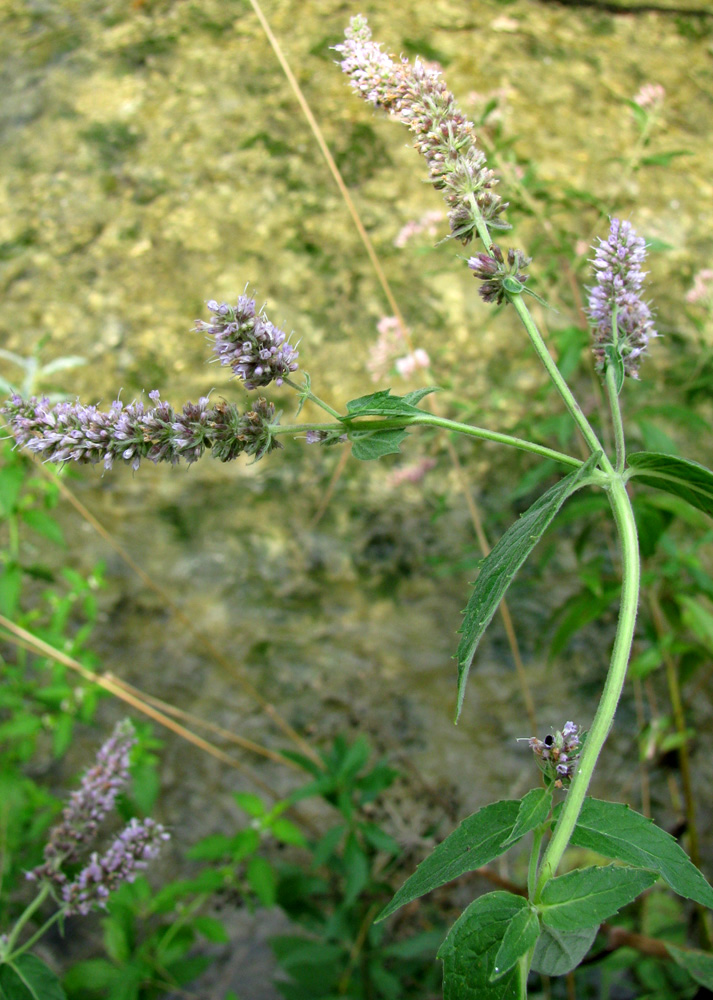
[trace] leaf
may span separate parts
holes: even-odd
[[[617,345],[611,344],[605,344],[605,354],[608,367],[611,366],[614,372],[616,394],[619,395],[623,386],[625,377],[625,368],[621,352]]]
[[[655,452],[637,452],[628,456],[629,476],[644,484],[654,487],[682,498],[695,507],[713,517],[713,472],[701,464],[674,456]]]
[[[692,630],[709,652],[713,650],[713,616],[710,611],[706,609],[700,601],[686,595],[677,596],[677,601],[682,608],[682,617],[684,624]]]
[[[357,398],[347,403],[347,415],[339,419],[346,420],[359,416],[381,416],[385,417],[402,416],[411,416],[422,412],[416,405],[422,398],[439,389],[433,385],[432,387],[422,388],[409,393],[402,397],[390,395],[391,389],[384,390]]]
[[[61,527],[52,517],[40,509],[34,508],[29,508],[21,512],[22,520],[33,530],[58,545],[64,546],[65,542]]]
[[[6,517],[15,509],[21,488],[25,479],[26,472],[22,462],[17,461],[0,468],[0,516]]]
[[[260,856],[254,856],[249,862],[246,873],[249,886],[262,904],[267,907],[274,905],[276,897],[276,880],[274,871],[268,861]]]
[[[229,937],[222,922],[216,918],[205,915],[196,917],[192,920],[197,931],[210,942],[222,944],[228,943]]]
[[[611,865],[604,867],[591,867],[575,870],[546,882],[538,906],[543,925],[561,931],[580,930],[599,924],[636,898],[658,879],[657,873],[639,868],[633,868]]]
[[[402,906],[465,873],[477,869],[506,851],[505,842],[509,840],[520,809],[520,802],[516,800],[503,800],[484,807],[466,819],[419,865],[414,873],[401,887],[390,902],[376,919],[376,923],[383,920]]]
[[[505,973],[509,972],[522,956],[528,953],[535,944],[540,934],[540,924],[536,913],[528,907],[519,911],[512,919],[508,925],[501,944],[495,958],[494,969],[491,975],[491,981],[501,978]]]
[[[527,900],[507,892],[497,891],[477,898],[467,908],[453,926],[438,952],[438,956],[444,964],[443,1000],[520,1000],[525,990],[524,971],[519,964],[494,982],[491,978],[495,969],[495,961],[509,926],[518,913],[528,907]]]
[[[52,970],[34,955],[25,953],[8,963],[0,966],[0,996],[5,1000],[66,1000],[66,996],[58,978]]]
[[[458,696],[456,720],[460,717],[468,675],[478,643],[515,575],[569,496],[584,485],[587,477],[595,467],[600,457],[597,453],[579,468],[563,479],[543,495],[508,529],[483,562],[476,584],[464,613],[465,617],[461,632],[463,636],[458,647]]]
[[[348,436],[352,443],[352,453],[355,458],[364,461],[375,460],[385,455],[399,452],[401,444],[408,432],[402,428],[389,430],[355,430],[350,432]]]
[[[713,954],[695,950],[681,949],[666,941],[665,946],[673,959],[683,969],[698,983],[713,991]]]
[[[684,897],[692,899],[713,909],[713,890],[701,873],[693,864],[675,839],[644,816],[632,810],[627,805],[586,798],[576,826],[571,837],[571,845],[585,848],[612,859],[646,868],[659,874],[675,892]]]
[[[678,150],[674,151],[664,152],[647,156],[641,159],[641,164],[647,166],[669,166],[674,159],[685,156],[691,155],[691,151],[685,150]]]
[[[541,787],[533,789],[525,795],[521,801],[517,818],[511,834],[503,846],[508,846],[542,823],[546,821],[552,806],[552,791]]]
[[[544,975],[557,976],[564,975],[578,966],[591,947],[598,930],[598,925],[577,931],[563,932],[544,926],[536,945],[531,967],[533,971]]]

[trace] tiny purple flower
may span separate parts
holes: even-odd
[[[645,274],[640,268],[646,257],[646,245],[644,239],[638,236],[629,222],[613,218],[611,224],[608,240],[600,240],[593,262],[597,283],[591,288],[587,312],[594,328],[594,353],[599,371],[605,371],[611,350],[617,351],[623,364],[625,375],[637,379],[639,362],[648,345],[649,340],[657,336],[649,306],[640,298]]]

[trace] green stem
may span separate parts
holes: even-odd
[[[49,929],[53,924],[57,922],[64,912],[61,908],[53,914],[22,946],[14,950],[8,957],[7,962],[15,959],[31,948]]]
[[[271,425],[270,430],[274,435],[285,434],[297,434],[309,430],[340,431],[345,432],[351,430],[379,430],[396,429],[416,425],[437,427],[479,439],[493,441],[535,454],[575,468],[581,467],[582,461],[574,457],[524,439],[459,422],[424,412],[419,415],[389,418],[381,420],[368,417],[343,418],[337,423],[309,423],[286,425],[281,424]]]
[[[527,331],[537,354],[578,427],[591,451],[602,453],[602,465],[607,471],[611,471],[611,465],[594,430],[584,414],[552,358],[521,294],[513,294],[509,298]]]
[[[545,825],[543,824],[535,828],[533,836],[533,843],[529,861],[527,882],[528,890],[528,898],[532,900],[534,897],[536,887],[537,871],[540,855],[541,846],[545,830]]]
[[[340,416],[337,410],[333,409],[330,405],[314,394],[308,385],[300,386],[289,378],[285,377],[282,381],[297,391],[304,399],[308,399],[324,410],[337,420]]]
[[[35,912],[42,904],[51,891],[49,883],[45,883],[40,889],[32,902],[26,908],[20,916],[12,929],[8,935],[3,947],[3,956],[6,961],[16,953],[12,951],[22,929],[31,918]]]
[[[578,769],[573,779],[552,837],[542,861],[534,901],[540,898],[545,885],[554,875],[572,834],[581,810],[597,760],[611,728],[624,683],[633,639],[639,594],[640,572],[640,560],[636,527],[632,507],[621,475],[612,474],[609,490],[610,501],[620,537],[622,565],[622,592],[619,619],[609,670],[600,702],[582,750]]]
[[[618,474],[623,473],[625,464],[625,440],[621,408],[617,391],[615,371],[611,365],[607,365],[606,372],[606,386],[609,399],[616,449],[616,470]]]

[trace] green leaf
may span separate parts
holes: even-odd
[[[545,821],[548,817],[552,804],[552,790],[540,787],[531,790],[521,800],[517,818],[511,834],[503,846],[508,846]]]
[[[494,970],[491,976],[491,981],[501,978],[505,973],[509,972],[522,956],[526,954],[533,946],[539,937],[540,931],[539,921],[536,913],[528,907],[519,911],[512,919],[508,925],[501,944],[495,958]]]
[[[691,629],[709,652],[713,650],[713,614],[698,600],[686,595],[677,596],[677,601],[683,610],[682,618],[685,625]]]
[[[675,892],[684,897],[692,899],[713,909],[713,890],[701,873],[693,864],[675,839],[644,816],[632,810],[627,805],[586,798],[570,842],[572,846],[584,847],[605,857],[646,868],[659,874]]]
[[[559,931],[580,930],[599,924],[636,898],[657,881],[658,873],[638,868],[633,868],[612,865],[604,867],[591,867],[572,871],[562,876],[550,880],[544,887],[538,907],[543,924]]]
[[[657,452],[637,452],[628,456],[629,476],[640,482],[680,497],[695,507],[713,517],[713,472],[704,466],[696,462]]]
[[[368,859],[354,834],[350,834],[346,841],[344,853],[344,863],[346,871],[344,890],[344,905],[348,907],[353,904],[369,881],[370,868]]]
[[[274,871],[268,861],[260,856],[255,856],[249,862],[246,875],[249,885],[262,904],[267,907],[274,905],[276,897],[276,880]]]
[[[595,454],[579,468],[559,482],[542,496],[508,529],[483,562],[476,584],[464,613],[465,618],[461,631],[463,636],[457,651],[459,677],[456,722],[461,712],[468,675],[478,643],[515,575],[569,496],[582,487],[599,460],[599,454]]]
[[[557,976],[564,975],[578,966],[591,947],[598,930],[598,925],[577,931],[563,932],[544,926],[536,945],[531,967],[533,971],[544,975]]]
[[[670,955],[678,965],[688,972],[691,977],[698,983],[713,991],[713,954],[695,950],[681,949],[672,944],[665,942],[666,947]]]
[[[399,452],[401,444],[407,434],[406,429],[394,429],[390,430],[354,430],[349,433],[349,438],[352,442],[352,453],[355,458],[364,461],[375,460],[385,455]]]
[[[64,978],[64,987],[72,994],[82,991],[91,991],[95,993],[100,990],[105,990],[111,987],[121,975],[121,970],[106,959],[91,959],[71,965]]]
[[[42,510],[35,508],[29,508],[21,512],[22,519],[26,525],[39,534],[51,541],[60,546],[64,546],[65,542],[61,527],[52,517]]]
[[[467,908],[453,926],[438,952],[438,956],[444,964],[443,1000],[519,1000],[525,993],[524,970],[518,965],[493,982],[496,957],[499,953],[508,928],[518,913],[528,907],[526,900],[507,892],[497,891],[477,898]]]
[[[228,943],[229,937],[222,922],[216,918],[205,915],[194,918],[193,923],[197,931],[210,942],[223,944]]]
[[[668,166],[677,158],[692,155],[691,151],[685,150],[672,151],[649,155],[641,159],[641,164],[647,166]]]
[[[232,795],[239,806],[252,817],[261,817],[265,815],[266,809],[264,804],[258,795],[250,793],[238,792]]]
[[[516,800],[504,800],[488,805],[466,819],[420,864],[414,873],[397,892],[391,901],[376,919],[376,922],[383,920],[405,904],[466,873],[487,864],[506,850],[505,842],[509,840],[520,809],[520,802]]]
[[[433,386],[413,391],[402,397],[392,396],[390,389],[380,391],[354,399],[347,403],[347,416],[340,418],[345,421],[358,416],[382,416],[386,418],[397,416],[411,416],[422,412],[416,405],[428,394],[438,391],[438,387]]]
[[[13,511],[17,504],[18,497],[26,475],[24,464],[19,460],[0,468],[0,516],[5,517]]]
[[[9,963],[0,966],[0,996],[5,1000],[66,1000],[66,996],[58,978],[52,970],[34,955],[25,953]]]

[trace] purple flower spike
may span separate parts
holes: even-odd
[[[600,240],[593,262],[597,283],[590,291],[587,311],[594,328],[594,351],[598,370],[605,371],[608,361],[608,354],[614,346],[622,360],[625,375],[639,379],[638,365],[650,339],[657,336],[649,306],[640,298],[645,273],[640,270],[646,256],[645,240],[638,236],[629,221],[612,220],[608,240]],[[616,318],[616,339],[613,334],[614,315]]]
[[[95,908],[105,908],[107,897],[124,882],[134,882],[138,871],[145,869],[150,861],[158,856],[162,843],[171,838],[162,825],[149,818],[143,821],[133,818],[114,840],[104,855],[92,854],[90,860],[73,882],[65,884],[61,889],[66,915],[85,915]]]
[[[361,14],[352,18],[345,32],[345,41],[334,48],[342,57],[341,70],[351,78],[352,87],[369,103],[386,111],[406,125],[415,136],[415,148],[425,157],[429,170],[429,179],[436,189],[442,191],[449,208],[449,220],[452,236],[467,245],[477,230],[476,220],[480,214],[491,228],[506,229],[511,227],[499,217],[507,206],[493,189],[498,182],[486,164],[485,154],[477,146],[473,125],[458,109],[454,96],[448,90],[438,67],[418,60],[412,65],[405,59],[396,62],[373,41],[367,21]]]
[[[62,885],[67,879],[59,870],[62,864],[75,862],[82,846],[95,838],[99,826],[105,815],[113,809],[116,797],[129,781],[129,753],[136,741],[134,728],[127,719],[117,724],[112,735],[98,751],[94,765],[87,770],[81,780],[80,788],[71,793],[69,801],[63,812],[61,821],[52,829],[44,851],[45,862],[33,870],[28,876],[32,879],[48,878]]]
[[[212,322],[196,321],[196,330],[204,332],[215,339],[213,350],[220,363],[231,368],[249,389],[265,386],[274,381],[278,386],[282,384],[283,379],[298,369],[298,352],[288,342],[287,335],[268,320],[262,311],[257,312],[255,301],[242,294],[234,306],[212,300],[206,304],[213,315]]]

